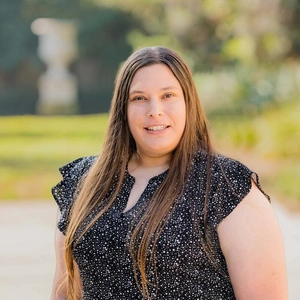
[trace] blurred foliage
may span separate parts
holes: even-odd
[[[219,143],[227,148],[240,148],[245,150],[250,149],[268,159],[281,160],[281,159],[300,160],[300,125],[299,118],[300,104],[298,100],[287,104],[276,105],[270,108],[258,116],[254,117],[250,115],[246,116],[237,116],[210,114],[210,118],[212,122],[215,133],[215,140]]]
[[[125,60],[132,52],[132,48],[127,40],[127,34],[135,26],[136,22],[132,15],[123,11],[109,8],[94,9],[94,8],[89,11],[86,11],[80,23],[79,30],[78,42],[80,54],[80,59],[74,64],[74,71],[79,81],[79,95],[80,99],[81,113],[107,112],[109,110],[110,102],[113,94],[114,82],[117,71],[121,62]]]
[[[37,97],[36,84],[38,73],[43,69],[36,56],[37,39],[32,33],[30,27],[31,20],[26,19],[22,12],[22,1],[16,1],[2,0],[0,8],[0,96],[0,114],[11,114],[31,112],[34,111],[35,102]],[[28,101],[23,101],[24,98]]]
[[[17,0],[15,1],[4,1],[0,8],[0,51],[6,55],[0,56],[0,115],[19,114],[34,114],[36,102],[38,97],[36,83],[38,77],[45,67],[39,60],[37,56],[37,38],[31,31],[30,27],[32,22],[39,17],[72,19],[78,23],[78,34],[79,58],[71,67],[79,82],[78,90],[79,96],[79,102],[81,113],[91,113],[108,111],[109,106],[112,95],[115,75],[121,62],[133,51],[127,40],[127,33],[134,28],[136,24],[135,18],[128,12],[121,11],[117,8],[95,6],[91,1],[69,0],[52,1],[48,0]]]
[[[33,59],[33,54],[37,46],[37,40],[30,30],[30,24],[22,14],[22,1],[16,1],[2,0],[0,8],[0,54],[1,52],[0,61],[0,65],[1,73],[15,70],[20,64],[24,63],[24,59],[28,60]],[[9,81],[14,79],[7,76],[6,80]]]
[[[298,32],[299,14],[300,0],[281,0],[275,1],[271,0],[261,1],[233,0],[229,1],[225,0],[168,0],[164,1],[156,0],[149,1],[145,0],[94,0],[100,5],[117,7],[130,12],[143,24],[145,39],[147,36],[164,35],[177,41],[179,49],[183,49],[190,58],[194,71],[210,70],[238,63],[254,65],[279,63],[277,61],[300,56],[297,49],[300,39]]]
[[[197,73],[194,77],[203,105],[210,114],[223,115],[223,116],[236,114],[241,115],[258,115],[264,110],[266,110],[273,106],[292,101],[298,101],[300,93],[300,63],[287,63],[266,68],[238,65],[234,68],[209,72]]]
[[[288,57],[296,59],[300,59],[300,38],[299,34],[300,22],[300,0],[281,0],[281,12],[280,23],[283,24],[283,31],[287,38],[289,45]]]
[[[77,21],[79,32],[78,41],[80,58],[70,67],[79,80],[79,97],[81,113],[91,113],[108,110],[112,93],[115,74],[120,63],[136,48],[160,44],[173,48],[181,54],[191,67],[194,73],[203,74],[225,72],[236,77],[237,84],[232,84],[236,91],[224,96],[232,99],[234,105],[240,106],[240,111],[253,110],[260,110],[273,95],[267,93],[276,83],[276,68],[291,64],[299,59],[300,47],[300,37],[298,30],[300,23],[300,0],[267,0],[263,1],[233,0],[165,0],[126,0],[18,0],[14,1],[3,0],[0,9],[0,52],[4,54],[0,55],[0,114],[16,114],[33,113],[37,98],[36,81],[38,76],[45,67],[36,56],[37,38],[31,33],[30,26],[33,20],[40,17],[72,19]],[[265,67],[267,71],[267,78],[263,78]],[[253,73],[259,74],[253,79]]]
[[[299,159],[295,168],[295,162],[289,161],[281,166],[280,172],[277,172],[270,177],[270,186],[272,186],[274,191],[287,205],[291,207],[295,207],[295,209],[299,209],[300,189],[300,185],[297,184],[300,177],[300,172],[299,163]]]

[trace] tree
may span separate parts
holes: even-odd
[[[281,25],[286,36],[287,36],[288,42],[287,46],[288,48],[287,57],[299,60],[300,56],[300,37],[299,33],[300,23],[300,0],[282,0],[282,3],[280,11],[281,19]]]

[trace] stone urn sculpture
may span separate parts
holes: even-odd
[[[76,23],[73,21],[44,18],[39,18],[32,23],[31,28],[34,33],[39,36],[38,54],[42,61],[46,64],[47,68],[45,72],[40,77],[38,81],[38,86],[39,96],[36,109],[36,113],[45,115],[58,114],[73,114],[78,112],[77,91],[77,81],[74,75],[69,72],[68,67],[78,56]]]

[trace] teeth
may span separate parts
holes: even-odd
[[[153,131],[158,131],[163,130],[168,126],[153,126],[151,127],[147,127],[147,129]]]

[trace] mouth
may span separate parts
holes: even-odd
[[[145,127],[146,130],[151,131],[161,131],[165,129],[170,127],[171,126],[161,125],[155,125],[157,126],[153,126]]]

